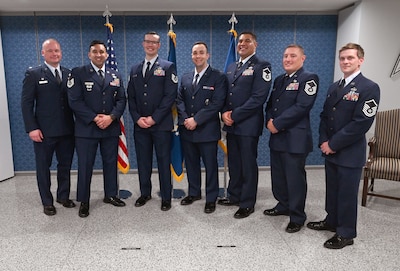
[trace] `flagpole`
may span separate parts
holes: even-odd
[[[120,180],[119,171],[121,170],[126,174],[129,170],[129,162],[128,158],[127,145],[124,120],[123,121],[123,115],[119,118],[119,123],[121,127],[121,134],[119,138],[118,146],[117,161],[117,185],[118,197],[124,199],[129,198],[132,194],[129,190],[120,190]],[[107,48],[108,58],[106,62],[106,67],[113,70],[118,71],[117,64],[115,57],[113,45],[112,35],[113,31],[113,25],[111,24],[109,19],[112,15],[108,8],[108,5],[106,5],[106,9],[103,14],[106,20],[105,26],[107,27]],[[120,155],[120,151],[124,153]],[[123,163],[123,165],[120,164]]]
[[[171,179],[174,179],[179,182],[183,179],[183,158],[181,153],[181,149],[179,133],[178,129],[177,112],[175,104],[171,110],[174,118],[174,127],[172,131],[172,135],[171,140],[172,140],[171,157]],[[169,28],[168,35],[169,37],[168,60],[174,63],[176,68],[176,54],[175,50],[176,44],[176,36],[173,31],[173,27],[176,23],[172,13],[166,23],[168,24]],[[185,192],[181,189],[173,189],[174,184],[174,180],[171,180],[172,187],[171,196],[176,199],[182,198],[185,196]],[[181,168],[179,167],[179,171],[181,169],[181,173],[177,172],[175,167],[176,163],[174,161],[174,155],[177,150],[180,152],[179,161]]]
[[[233,12],[231,17],[228,21],[231,25],[231,29],[227,32],[231,34],[231,39],[227,57],[224,69],[225,74],[226,72],[228,67],[232,62],[236,62],[236,38],[237,34],[235,30],[235,26],[238,22],[237,18],[235,17],[235,13]],[[224,181],[223,194],[222,198],[226,198],[228,197],[227,192],[227,184],[228,160],[228,156],[227,143],[226,146],[223,142],[221,138],[220,143],[224,146],[223,150],[224,154]],[[224,132],[222,131],[221,135],[223,136]],[[225,136],[225,142],[227,142],[226,139],[226,133]],[[234,42],[234,44],[231,43]]]

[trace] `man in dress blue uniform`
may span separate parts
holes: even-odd
[[[108,56],[105,44],[101,41],[95,40],[90,43],[88,56],[92,63],[87,65],[73,69],[67,83],[69,100],[70,105],[75,114],[75,131],[76,149],[78,157],[78,177],[77,200],[81,202],[79,213],[79,217],[87,217],[89,213],[90,187],[93,170],[97,149],[99,144],[102,159],[105,196],[103,202],[119,207],[125,206],[124,202],[118,198],[117,167],[118,139],[121,132],[120,128],[119,119],[123,113],[126,105],[126,98],[122,80],[119,73],[105,67],[105,62]]]
[[[144,35],[144,39],[142,43],[146,55],[144,61],[133,66],[131,70],[129,84],[127,89],[128,97],[129,110],[134,123],[134,135],[141,195],[135,203],[136,208],[142,206],[151,198],[151,192],[152,186],[151,182],[153,150],[154,145],[157,159],[161,196],[162,200],[161,205],[161,210],[166,211],[171,208],[171,203],[172,189],[170,163],[171,141],[171,132],[173,128],[173,119],[171,109],[177,95],[178,79],[175,66],[172,62],[161,59],[158,55],[158,51],[160,47],[160,36],[155,32],[149,32]]]
[[[74,149],[74,141],[73,132],[74,126],[73,115],[68,103],[67,92],[65,88],[65,84],[70,71],[64,67],[60,66],[62,55],[61,47],[58,41],[54,39],[49,39],[43,42],[41,52],[45,62],[41,65],[37,67],[28,69],[25,74],[21,100],[22,113],[26,131],[33,142],[35,155],[37,181],[42,203],[44,207],[44,213],[50,216],[56,214],[56,210],[53,204],[53,197],[50,189],[51,185],[50,168],[52,162],[53,154],[56,153],[57,163],[57,197],[56,201],[67,208],[75,207],[74,202],[69,199],[70,189],[70,172]]]
[[[239,209],[234,215],[235,218],[245,218],[254,212],[254,207],[256,200],[258,180],[257,150],[259,137],[262,133],[264,120],[263,111],[263,106],[268,96],[271,84],[271,66],[268,62],[261,60],[255,55],[257,46],[256,35],[251,32],[244,32],[239,35],[237,50],[240,57],[240,62],[236,65],[233,63],[228,67],[227,74],[229,85],[226,102],[223,111],[222,118],[227,135],[228,162],[230,179],[228,187],[229,198],[217,201],[222,205],[238,205]]]
[[[177,105],[179,120],[179,129],[185,161],[189,185],[188,194],[181,202],[182,205],[188,205],[201,198],[201,169],[200,158],[202,158],[206,172],[206,202],[204,210],[205,213],[211,213],[215,211],[215,204],[219,190],[217,153],[218,147],[218,141],[221,137],[219,112],[224,105],[228,84],[226,75],[217,70],[212,68],[208,63],[209,56],[207,44],[203,42],[196,42],[192,48],[192,60],[195,66],[195,71],[184,74],[181,80],[181,84],[178,92]]]
[[[326,208],[327,216],[323,221],[307,223],[307,227],[314,230],[326,230],[336,232],[334,236],[324,243],[324,247],[331,249],[340,249],[354,243],[353,239],[356,235],[358,190],[363,166],[366,160],[366,142],[365,135],[373,123],[377,110],[380,98],[380,89],[377,84],[362,75],[360,68],[364,60],[364,50],[359,44],[348,43],[339,50],[339,60],[343,78],[332,84],[328,90],[326,99],[321,116],[319,132],[319,145],[325,160],[326,190]]]
[[[312,134],[310,122],[310,111],[313,106],[317,95],[319,80],[317,75],[304,70],[303,65],[306,58],[302,46],[293,44],[286,47],[283,56],[283,67],[286,73],[279,76],[275,79],[272,91],[266,109],[266,127],[271,133],[269,144],[270,149],[271,171],[272,188],[273,194],[278,203],[274,208],[265,210],[264,214],[269,216],[286,215],[290,215],[290,221],[285,230],[289,233],[293,233],[299,231],[302,227],[306,219],[306,215],[304,210],[305,206],[307,187],[305,164],[308,153],[312,151]]]

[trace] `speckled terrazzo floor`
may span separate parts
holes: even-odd
[[[129,191],[133,195],[126,199],[127,207],[119,208],[103,203],[103,189],[102,176],[98,174],[93,176],[90,216],[82,219],[78,215],[78,207],[67,209],[56,203],[57,215],[50,217],[43,214],[34,174],[21,174],[0,183],[0,270],[60,270],[64,271],[77,270],[281,270],[398,270],[400,265],[400,246],[398,239],[400,232],[400,201],[376,198],[369,198],[367,207],[359,207],[358,234],[354,245],[337,251],[323,248],[323,242],[332,236],[332,232],[315,232],[304,227],[300,232],[292,234],[284,232],[289,219],[285,216],[267,217],[262,214],[264,209],[273,207],[276,203],[271,193],[270,174],[269,169],[260,169],[258,199],[254,213],[246,219],[233,219],[237,207],[218,206],[213,214],[204,214],[204,199],[187,206],[180,205],[180,199],[173,199],[171,211],[166,212],[160,211],[157,174],[153,173],[153,199],[141,208],[133,206],[139,194],[137,174],[120,175],[120,188],[125,196]],[[308,168],[308,195],[306,207],[309,222],[325,218],[324,205],[325,189],[323,168]],[[400,183],[384,181],[377,184],[376,190],[400,196]],[[174,182],[174,189],[186,191],[187,186],[185,178],[181,183]],[[77,175],[73,174],[71,198],[75,200]],[[220,172],[220,183],[222,188],[224,173]]]

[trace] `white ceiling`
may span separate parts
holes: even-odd
[[[103,12],[107,4],[111,13],[115,12],[120,13],[195,13],[229,13],[233,12],[238,13],[271,13],[298,12],[302,13],[311,12],[335,12],[358,1],[356,0],[195,0],[102,0],[0,0],[0,13],[27,13],[31,12],[56,13],[61,12],[78,13]]]

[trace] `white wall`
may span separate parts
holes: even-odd
[[[337,51],[345,44],[349,42],[359,43],[364,48],[365,54],[365,60],[361,68],[362,73],[367,77],[379,84],[381,91],[381,98],[379,106],[380,111],[392,109],[396,108],[400,108],[400,74],[390,77],[393,68],[400,53],[400,33],[398,29],[400,25],[400,0],[363,0],[354,6],[339,12],[338,22]],[[338,58],[336,58],[335,69],[335,80],[339,79],[342,74],[338,62]],[[368,140],[373,134],[374,124],[366,136]]]
[[[5,74],[3,56],[1,38],[1,31],[0,34],[0,125],[1,129],[0,150],[0,181],[7,179],[14,176],[14,169],[12,152],[10,127],[9,118],[7,98],[5,78]]]
[[[400,0],[364,0],[350,8],[344,10],[339,13],[338,24],[337,51],[342,46],[348,42],[355,42],[360,44],[365,50],[365,60],[361,68],[362,73],[367,77],[378,83],[381,89],[381,98],[379,110],[384,110],[400,108],[400,73],[391,78],[390,75],[400,52],[400,33],[398,29],[400,25]],[[335,71],[335,80],[339,79],[341,75],[339,65],[336,58]]]

